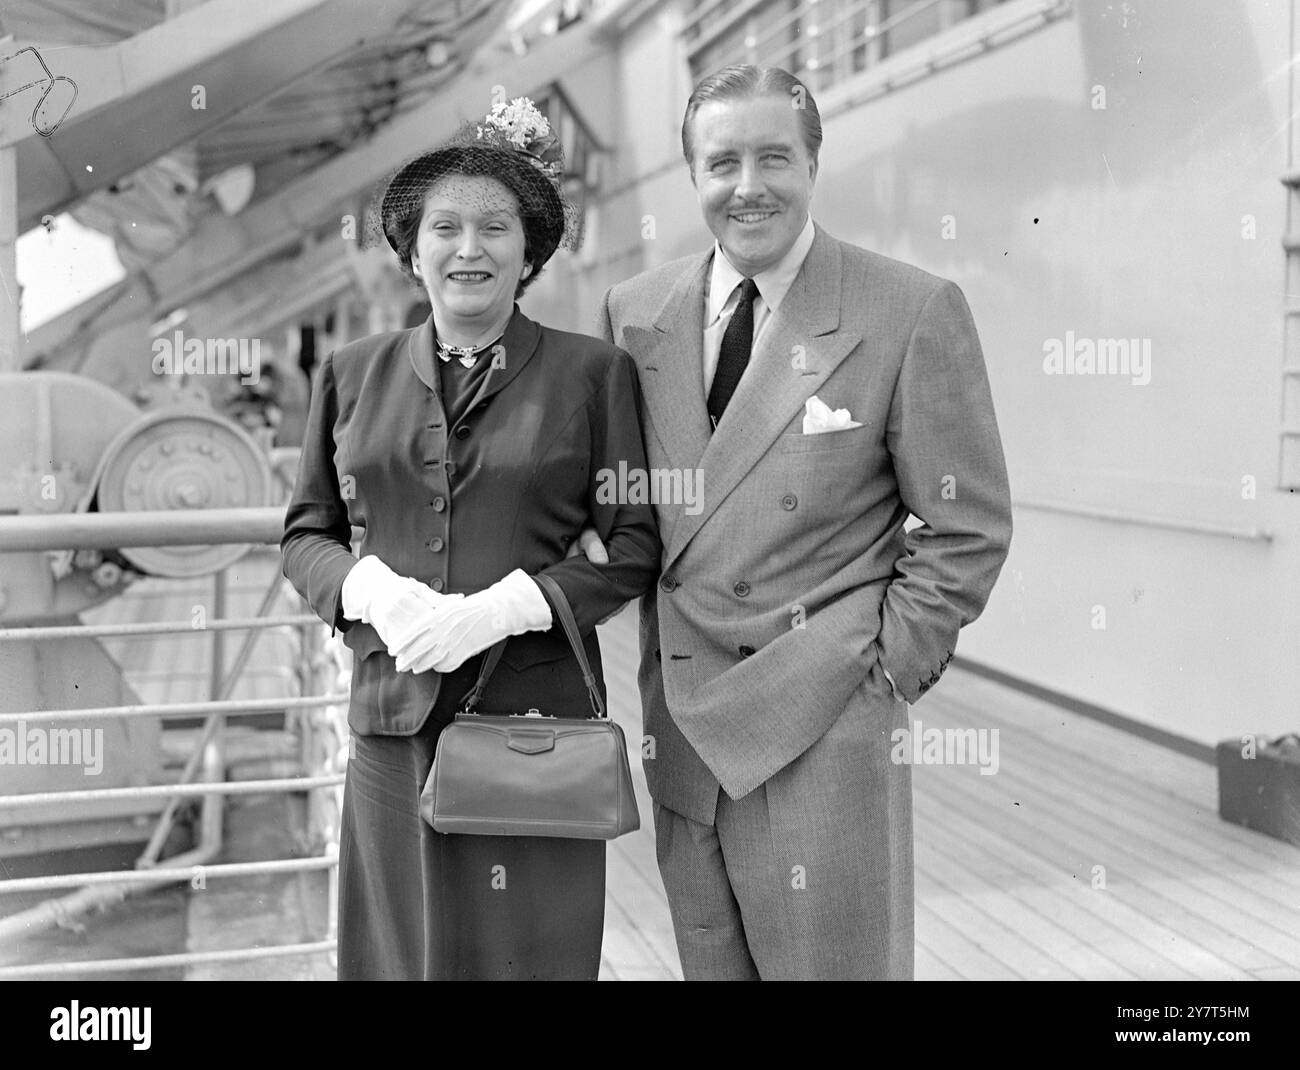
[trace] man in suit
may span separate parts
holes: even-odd
[[[1011,528],[1008,483],[982,354],[967,303],[955,284],[832,238],[809,217],[822,133],[816,105],[806,86],[781,69],[738,66],[705,78],[692,92],[683,122],[683,148],[714,248],[644,273],[605,294],[600,332],[634,356],[644,397],[648,464],[702,479],[702,502],[656,504],[664,549],[659,584],[642,602],[640,683],[645,716],[644,764],[653,800],[658,854],[686,978],[912,978],[914,953],[911,769],[891,761],[892,732],[908,727],[907,707],[935,685],[954,654],[958,629],[980,614],[1008,551]]]

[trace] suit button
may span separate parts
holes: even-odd
[[[671,575],[666,574],[661,579],[660,584],[661,590],[667,593],[673,592],[678,585],[678,581]]]
[[[447,461],[444,466],[444,469],[448,476],[453,475],[456,470],[456,463],[453,461]]]
[[[740,581],[734,585],[733,590],[736,596],[741,597],[745,597],[749,595],[751,591],[750,585],[744,581]]]
[[[441,592],[444,586],[444,582],[440,577],[436,577],[429,582],[431,589],[437,592]]]
[[[472,433],[468,426],[462,425],[457,427],[454,433],[455,437],[462,440],[466,438]]]
[[[790,494],[786,494],[781,499],[781,505],[787,511],[795,509],[798,503],[796,495]]]
[[[738,649],[740,656],[744,658],[748,658],[756,653],[756,649],[751,646],[747,645],[741,645]]]
[[[444,540],[440,537],[435,537],[429,540],[428,545],[429,549],[434,552],[440,552],[444,546]]]
[[[922,694],[929,690],[930,685],[923,681],[918,684],[918,691]]]
[[[442,496],[437,496],[430,503],[433,509],[438,512],[444,511],[446,507],[446,499]]]

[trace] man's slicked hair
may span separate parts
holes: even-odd
[[[706,103],[769,96],[783,97],[798,112],[804,144],[812,160],[816,162],[822,140],[822,126],[819,112],[813,95],[798,78],[782,68],[749,64],[736,64],[724,68],[702,79],[694,88],[688,100],[682,126],[682,145],[686,163],[693,168],[693,150],[692,127],[696,112]]]

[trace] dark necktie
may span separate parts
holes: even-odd
[[[745,278],[737,287],[740,293],[738,304],[733,312],[721,342],[717,367],[707,401],[707,407],[712,426],[716,427],[749,362],[751,353],[753,329],[753,302],[759,291],[753,279]]]

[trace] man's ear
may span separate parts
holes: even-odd
[[[811,160],[810,167],[810,184],[815,184],[818,173],[819,163],[818,159],[815,157]]]

